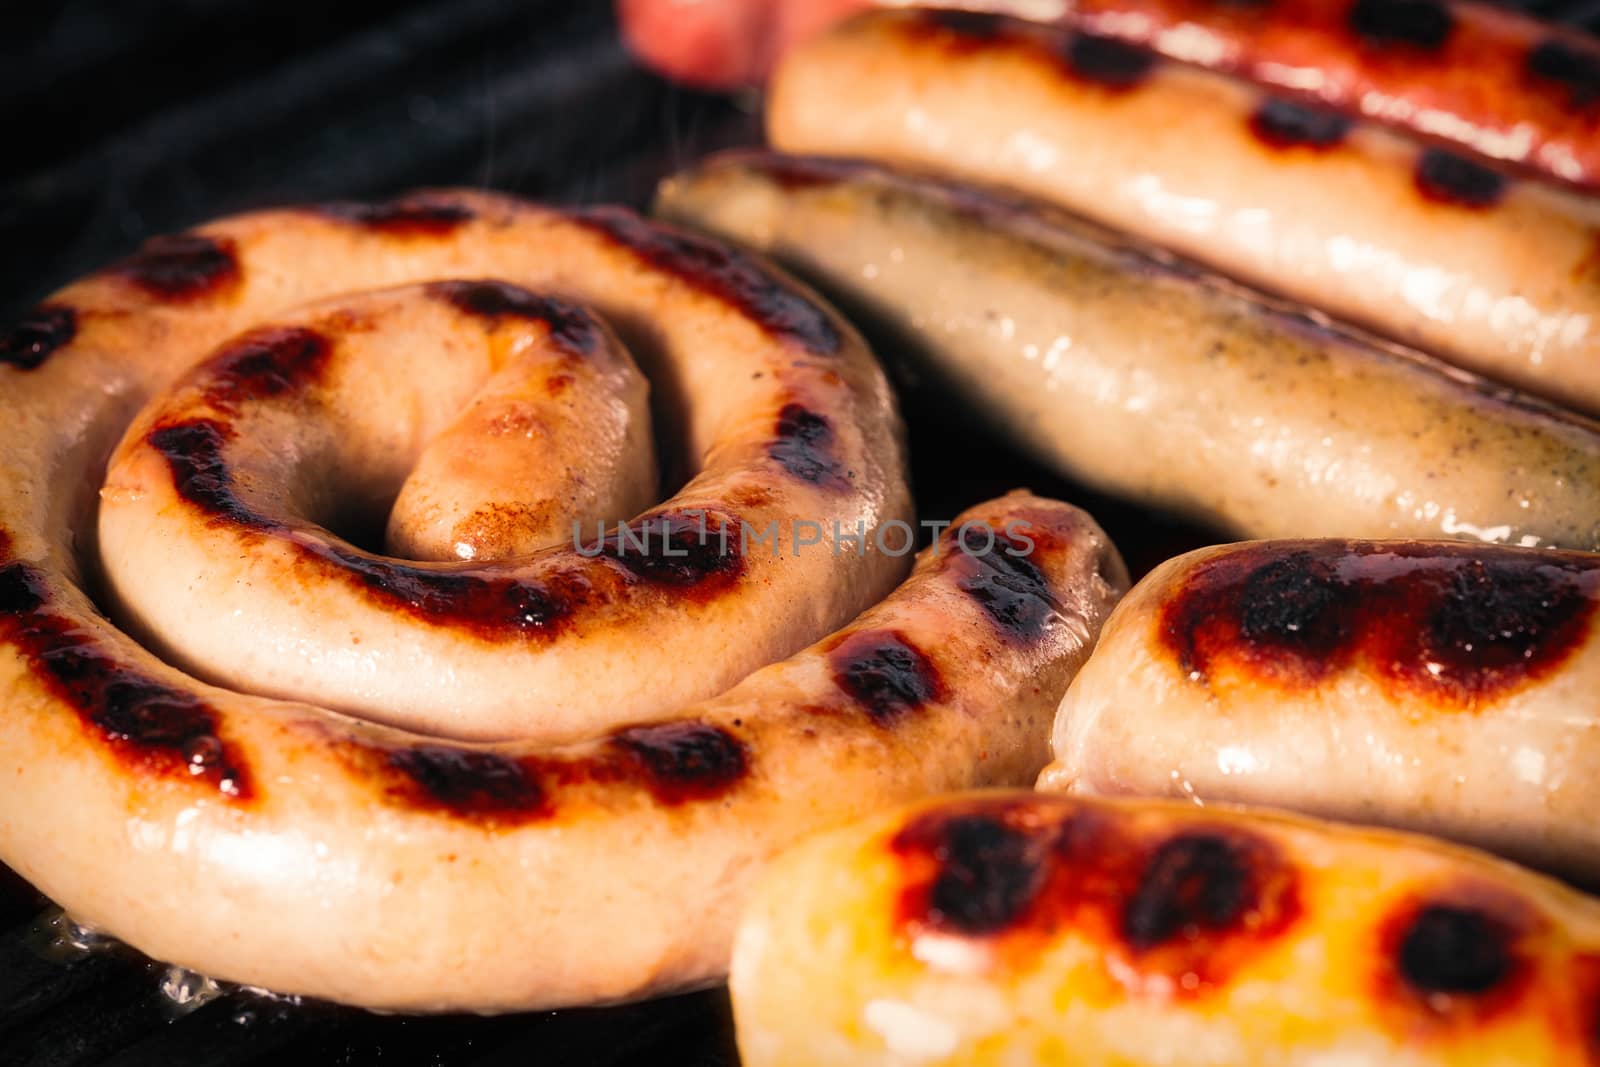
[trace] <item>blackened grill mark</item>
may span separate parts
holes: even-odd
[[[1279,98],[1267,98],[1251,116],[1250,125],[1253,132],[1261,141],[1274,148],[1302,147],[1316,149],[1328,149],[1342,142],[1351,128],[1351,119],[1338,113],[1302,105]]]
[[[34,370],[56,351],[72,341],[76,333],[77,323],[74,309],[64,305],[45,304],[36,307],[27,313],[8,330],[0,334],[0,364],[10,365],[23,370]]]
[[[1359,36],[1378,44],[1403,44],[1426,50],[1436,50],[1447,41],[1454,28],[1454,19],[1448,8],[1437,0],[1356,0],[1349,13],[1349,25]]]
[[[710,799],[727,793],[747,775],[750,755],[744,744],[722,727],[698,721],[680,721],[625,728],[614,733],[610,739],[611,746],[636,762],[643,773],[642,782],[659,802],[671,806]]]
[[[1044,574],[1029,557],[1028,547],[1009,535],[994,530],[992,542],[972,524],[958,530],[953,540],[953,563],[967,572],[957,579],[958,587],[978,603],[1007,639],[1032,642],[1044,634],[1052,618],[1060,615],[1062,608]]]
[[[1162,978],[1173,995],[1195,996],[1221,986],[1244,961],[1283,935],[1302,915],[1299,878],[1293,866],[1269,840],[1236,827],[1200,826],[1170,835],[1152,848],[1142,842],[1135,846],[1142,857],[1114,882],[1113,900],[1121,900],[1117,929],[1134,969],[1143,975]],[[1099,861],[1091,850],[1119,847],[1104,840],[1084,839],[1074,855],[1074,875],[1086,877]]]
[[[164,684],[121,661],[75,620],[53,609],[45,576],[24,563],[0,565],[0,638],[14,645],[36,669],[43,682],[105,743],[110,753],[138,772],[203,782],[235,801],[249,799],[253,791],[251,779],[237,751],[218,737],[218,713],[193,694]]]
[[[1399,943],[1396,961],[1400,977],[1421,994],[1483,994],[1506,980],[1515,965],[1510,930],[1496,918],[1475,909],[1436,904],[1423,907],[1411,918]]]
[[[318,214],[394,236],[425,237],[443,237],[475,218],[475,212],[465,205],[448,199],[414,196],[387,202],[332,202],[314,206],[311,210]]]
[[[522,761],[491,752],[440,745],[424,745],[390,751],[387,764],[405,778],[412,801],[438,806],[457,816],[491,819],[536,818],[549,814],[549,802],[536,770]]]
[[[215,238],[200,234],[176,234],[150,238],[134,255],[108,268],[108,273],[126,279],[152,295],[166,300],[186,300],[217,294],[238,283],[240,272],[232,241],[227,238]]]
[[[318,380],[331,352],[328,338],[313,330],[301,327],[264,327],[246,332],[227,343],[208,360],[203,371],[207,401],[220,411],[236,413],[242,403],[281,397],[307,388]]]
[[[1491,1023],[1496,1016],[1525,1007],[1538,969],[1525,946],[1541,937],[1548,921],[1520,895],[1493,885],[1467,883],[1436,886],[1393,907],[1377,928],[1374,949],[1375,1000],[1397,1031],[1412,1034],[1446,1029],[1469,1034]]]
[[[688,720],[638,725],[617,730],[601,743],[574,755],[512,753],[442,743],[392,748],[348,736],[334,740],[334,746],[362,775],[373,774],[383,784],[389,802],[426,813],[454,817],[491,831],[560,818],[572,797],[593,789],[645,793],[656,803],[669,807],[719,801],[749,776],[750,754],[746,746],[726,729],[707,723]]]
[[[47,603],[46,585],[33,569],[22,563],[8,563],[0,568],[0,616],[14,622],[17,618],[41,610]]]
[[[730,587],[745,571],[740,534],[737,522],[713,521],[709,514],[664,512],[648,516],[609,531],[596,548],[584,548],[617,563],[638,578],[663,586],[709,593]]]
[[[776,427],[776,439],[768,448],[769,455],[794,477],[809,483],[839,490],[847,489],[849,485],[841,463],[833,454],[836,434],[826,418],[798,404],[790,403],[781,408]]]
[[[1507,179],[1496,171],[1466,158],[1438,148],[1427,148],[1419,156],[1415,174],[1416,187],[1429,200],[1474,209],[1487,208],[1499,202],[1507,188]]]
[[[945,686],[938,670],[926,654],[897,631],[869,631],[850,634],[827,654],[835,683],[879,725],[888,725],[928,704],[945,698]]]
[[[1135,951],[1145,951],[1194,932],[1221,930],[1237,923],[1246,912],[1258,906],[1250,857],[1226,836],[1193,832],[1172,838],[1157,848],[1122,913],[1122,935]]]
[[[1415,694],[1447,707],[1475,707],[1547,676],[1578,648],[1589,631],[1600,600],[1600,561],[1578,554],[1471,545],[1339,542],[1311,542],[1238,549],[1197,564],[1161,609],[1158,632],[1184,672],[1205,683],[1242,673],[1290,690],[1310,687],[1338,671],[1364,669],[1393,693]]]
[[[966,937],[985,937],[1003,933],[1023,918],[1045,882],[1038,848],[1027,829],[1012,826],[992,813],[946,815],[938,811],[920,816],[898,832],[890,847],[900,855],[913,856],[932,864],[932,880],[911,886],[902,905],[903,917],[919,927]]]
[[[1559,631],[1584,612],[1585,597],[1576,584],[1552,581],[1550,573],[1483,560],[1470,560],[1449,575],[1440,608],[1433,613],[1424,632],[1419,634],[1419,658],[1449,662],[1473,662],[1481,672],[1500,672],[1520,668],[1528,650],[1563,640]]]
[[[386,602],[423,621],[475,632],[485,637],[515,634],[527,637],[551,634],[572,615],[582,598],[582,590],[551,587],[535,581],[424,569],[419,566],[378,558],[335,546],[306,546],[315,555],[351,577]]]
[[[1319,671],[1335,669],[1338,660],[1329,652],[1348,643],[1350,622],[1346,615],[1347,594],[1329,562],[1312,557],[1311,553],[1298,553],[1270,564],[1252,573],[1241,588],[1238,610],[1239,634],[1245,641],[1261,645],[1272,645],[1284,655],[1282,661],[1307,678],[1321,677]],[[1203,670],[1192,644],[1182,660],[1186,670]]]
[[[915,938],[925,931],[993,940],[997,959],[1030,969],[1041,946],[1051,946],[1065,928],[1100,943],[1101,957],[1120,962],[1111,975],[1139,990],[1147,979],[1158,979],[1162,995],[1198,996],[1218,987],[1253,956],[1281,938],[1303,914],[1297,872],[1269,840],[1235,827],[1198,825],[1153,839],[1131,812],[1088,807],[1055,797],[987,799],[948,805],[915,815],[888,844],[906,868],[905,881],[894,920]]]
[[[999,35],[1006,23],[1003,17],[993,13],[964,11],[944,9],[927,9],[919,11],[919,16],[929,25],[950,31],[966,37],[981,39],[990,39]]]
[[[1600,51],[1579,49],[1559,39],[1547,39],[1531,49],[1526,60],[1527,71],[1534,76],[1559,83],[1569,89],[1572,107],[1585,107],[1600,100]]]
[[[232,429],[217,420],[198,419],[158,425],[146,435],[149,445],[166,460],[178,495],[208,515],[241,526],[265,531],[278,529],[280,525],[261,516],[245,505],[235,491],[234,480],[224,453],[233,436]]]
[[[622,208],[600,207],[574,212],[571,218],[627,248],[652,265],[681,279],[684,283],[736,307],[773,336],[795,344],[815,355],[837,355],[844,340],[826,311],[767,272],[755,258],[707,239],[648,222]]]
[[[1148,50],[1114,39],[1080,33],[1073,35],[1067,50],[1067,59],[1073,74],[1085,80],[1118,91],[1131,89],[1144,80],[1155,66],[1156,56]]]
[[[579,357],[593,354],[601,343],[601,328],[593,316],[583,309],[567,302],[539,295],[507,282],[492,280],[454,280],[431,283],[427,288],[429,294],[452,305],[464,313],[486,319],[492,324],[509,317],[547,323],[551,340],[568,353]]]

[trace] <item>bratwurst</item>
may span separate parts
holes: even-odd
[[[1488,387],[1484,382],[1430,360],[1283,311],[1045,206],[863,164],[739,152],[713,159],[666,182],[658,196],[658,212],[768,252],[896,339],[885,350],[904,350],[1018,443],[1083,482],[1158,507],[1180,510],[1241,536],[1447,536],[1534,545],[1600,549],[1600,429],[1592,422]]]

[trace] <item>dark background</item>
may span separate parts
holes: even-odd
[[[488,186],[550,201],[643,203],[661,175],[713,148],[759,138],[753,103],[682,92],[637,69],[616,42],[608,2],[518,0],[104,0],[6,5],[0,35],[0,319],[9,318],[68,281],[130,251],[144,238],[237,210],[307,200],[380,197],[422,184]],[[237,991],[183,1014],[159,990],[161,970],[124,949],[83,953],[53,949],[47,902],[0,866],[0,1065],[159,1064],[731,1064],[736,1061],[725,993],[721,990],[626,1008],[475,1019],[383,1017],[325,1005],[295,1004]],[[924,517],[944,518],[985,497],[1022,485],[1089,505],[1140,572],[1166,556],[1211,539],[1204,532],[1084,493],[1024,461],[975,427],[950,422],[950,408],[904,388],[917,497]],[[1600,26],[1600,0],[1535,0],[1523,6]]]

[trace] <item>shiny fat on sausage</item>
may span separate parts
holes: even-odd
[[[773,79],[766,112],[772,145],[784,151],[870,158],[1019,189],[1194,258],[1229,274],[1583,411],[1600,412],[1600,201],[1532,181],[1514,180],[1477,162],[1286,100],[1220,74],[1168,62],[1122,42],[996,17],[898,11],[867,13],[791,51]]]
[[[1083,482],[1148,504],[1182,511],[1242,536],[1443,536],[1600,549],[1600,431],[1594,423],[1506,393],[1433,361],[1306,320],[1141,250],[1051,208],[863,164],[734,152],[669,179],[658,196],[658,212],[770,253],[870,320],[1018,443]]]
[[[1384,1064],[1393,1067],[1566,1067],[1594,1062],[1600,1049],[1600,904],[1560,885],[1477,853],[1416,837],[1223,807],[1202,809],[1169,801],[1092,800],[992,791],[922,802],[807,840],[764,872],[737,933],[730,984],[742,1063],[750,1067],[1072,1064],[1076,1067],[1307,1067]]]
[[[381,204],[339,204],[242,216],[150,242],[134,256],[57,293],[0,336],[0,858],[79,918],[153,956],[223,979],[384,1009],[501,1011],[629,999],[712,982],[724,972],[735,907],[763,860],[806,832],[927,791],[1029,779],[1046,761],[1048,717],[1127,578],[1112,548],[1084,514],[1020,495],[969,511],[894,596],[827,636],[892,587],[909,563],[876,534],[910,515],[899,426],[887,385],[859,336],[807,291],[755,257],[610,207],[559,212],[492,194],[438,191]],[[387,494],[434,429],[459,460],[450,402],[476,395],[465,414],[515,449],[534,425],[556,427],[575,391],[610,383],[624,408],[641,396],[602,324],[629,342],[681,447],[672,499],[609,531],[591,554],[565,543],[499,562],[415,563],[357,547],[323,525],[351,502]],[[523,705],[516,740],[477,744],[375,724],[319,706],[210,685],[170,665],[103,614],[90,592],[115,594],[118,623],[172,645],[209,635],[172,636],[133,586],[173,556],[198,552],[208,572],[186,578],[232,600],[210,621],[242,659],[260,642],[314,661],[347,658],[353,676],[449,695],[451,677],[415,649],[479,660]],[[541,704],[594,702],[594,728],[567,744],[539,731]],[[603,456],[569,440],[551,458],[606,466],[629,431],[608,418]],[[790,526],[836,520],[859,541],[794,547]],[[556,676],[567,653],[576,698],[516,681],[518,662]],[[745,518],[761,533],[777,522],[782,545],[716,534]],[[289,640],[275,631],[298,606],[317,638]],[[400,647],[373,647],[390,619]],[[101,502],[106,457],[124,436]],[[232,664],[196,664],[219,679]]]
[[[1054,762],[1039,785],[1080,795],[1152,795],[1278,806],[1326,817],[1421,831],[1466,842],[1593,885],[1600,885],[1600,829],[1593,816],[1600,765],[1600,555],[1438,542],[1259,541],[1204,549],[1167,562],[1140,582],[1108,624],[1096,653],[1064,699],[1053,731]]]

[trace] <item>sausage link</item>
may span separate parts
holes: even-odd
[[[1040,19],[1150,48],[1174,59],[1248,78],[1301,101],[1356,114],[1492,159],[1522,166],[1589,191],[1600,189],[1600,45],[1593,37],[1492,4],[1452,0],[1275,0],[1268,3],[1220,3],[1215,0],[952,0],[936,5]],[[787,50],[850,13],[877,6],[906,6],[894,0],[708,0],[686,5],[682,0],[617,0],[624,36],[637,55],[676,78],[725,88],[762,81]]]
[[[1090,32],[1152,47],[1168,56],[1251,78],[1295,96],[1409,129],[1423,136],[1457,144],[1487,157],[1519,164],[1592,191],[1600,188],[1600,45],[1592,37],[1493,4],[1437,0],[1273,0],[1270,13],[1202,0],[1070,0],[1069,22]]]
[[[657,211],[764,250],[871,320],[919,365],[1028,449],[1077,479],[1154,506],[1178,509],[1241,536],[1442,536],[1600,549],[1600,431],[1594,423],[1506,393],[1443,365],[1282,311],[1049,208],[863,164],[740,153],[714,159],[670,180],[660,192]]]
[[[738,930],[730,982],[742,1061],[747,1067],[1072,1064],[1076,1067],[1314,1067],[1336,1063],[1431,1067],[1571,1067],[1600,1061],[1600,903],[1490,857],[1412,836],[1229,808],[1198,808],[1169,801],[1101,801],[997,791],[928,801],[811,839],[778,860],[761,878]]]
[[[1196,800],[1270,804],[1328,817],[1418,830],[1462,841],[1592,884],[1600,884],[1600,828],[1594,823],[1592,783],[1600,779],[1600,555],[1432,542],[1280,541],[1203,549],[1168,562],[1141,582],[1109,625],[1096,655],[1062,703],[1052,738],[1056,759],[1040,785],[1079,793],[1187,796]]]
[[[1288,101],[1215,73],[1158,61],[1152,53],[1115,41],[1012,20],[928,12],[878,12],[846,23],[792,52],[773,79],[767,121],[774,146],[785,151],[874,158],[1017,188],[1202,261],[1226,273],[1579,409],[1600,413],[1600,201],[1536,182],[1519,181],[1479,163]]]

